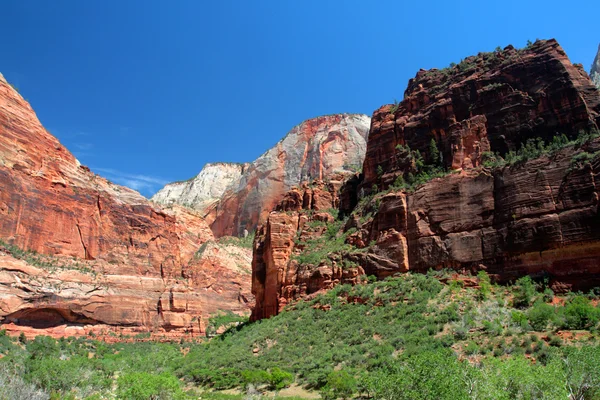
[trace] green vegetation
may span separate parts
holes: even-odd
[[[547,143],[540,138],[529,139],[516,151],[510,151],[502,157],[500,154],[487,152],[482,154],[483,167],[493,168],[517,165],[532,159],[538,158],[542,156],[551,156],[563,149],[569,147],[573,147],[579,151],[574,156],[571,162],[571,167],[580,167],[589,162],[600,153],[598,152],[590,153],[585,150],[584,145],[595,138],[600,137],[600,132],[593,130],[588,132],[584,131],[580,132],[575,139],[570,140],[565,134],[558,134],[551,139],[553,140]]]
[[[293,256],[296,261],[300,264],[318,266],[323,262],[328,265],[332,265],[333,260],[342,261],[343,256],[359,250],[345,242],[347,238],[353,231],[341,232],[345,222],[344,220],[336,220],[335,222],[327,224],[320,221],[310,221],[307,226],[313,231],[323,231],[319,234],[306,238],[296,237],[296,245],[302,249],[302,252]],[[349,260],[344,260],[341,266],[350,266]]]
[[[255,236],[255,231],[251,231],[246,237],[240,236],[242,237],[226,236],[222,237],[218,239],[218,243],[226,245],[231,245],[250,249],[252,248]]]
[[[93,265],[88,264],[76,258],[56,257],[37,253],[33,251],[24,250],[15,245],[6,242],[0,239],[0,250],[13,256],[14,258],[22,260],[31,265],[50,271],[55,271],[59,269],[75,270],[96,276],[98,272],[93,269]]]
[[[426,85],[430,84],[435,81],[436,85],[428,88],[434,94],[447,90],[451,81],[456,77],[470,74],[479,68],[486,70],[494,68],[501,68],[506,66],[519,60],[522,54],[530,49],[533,44],[528,44],[525,48],[519,49],[512,48],[512,46],[508,46],[504,49],[498,46],[493,52],[481,52],[474,56],[461,59],[459,63],[452,62],[448,67],[440,69],[431,69],[422,75],[419,82]]]
[[[218,330],[223,329],[225,330],[243,323],[247,322],[249,318],[242,316],[238,315],[230,311],[225,312],[220,312],[210,318],[206,328],[207,335],[212,335],[216,334]]]
[[[479,288],[468,288],[441,271],[427,275],[409,274],[354,286],[341,285],[312,299],[291,305],[282,313],[270,319],[252,323],[233,321],[234,316],[224,314],[211,319],[210,324],[230,328],[207,343],[157,343],[147,342],[108,344],[92,340],[69,338],[57,340],[46,337],[20,341],[0,331],[0,381],[9,383],[0,387],[0,393],[12,393],[17,382],[34,400],[37,392],[54,393],[53,398],[181,399],[202,397],[209,399],[240,399],[244,396],[210,391],[234,388],[241,390],[277,391],[295,382],[320,393],[323,399],[349,399],[361,396],[379,399],[564,399],[568,398],[595,399],[600,395],[600,376],[596,368],[600,362],[599,331],[600,311],[595,294],[572,293],[550,302],[546,285],[525,277],[509,287],[493,285],[486,273],[479,273]]]
[[[400,190],[413,191],[419,186],[435,178],[447,176],[449,173],[443,165],[443,156],[437,146],[437,142],[432,137],[429,147],[429,153],[427,163],[423,158],[421,152],[417,150],[413,150],[407,145],[396,145],[396,156],[399,164],[408,166],[403,174],[398,176],[390,189],[393,190]]]
[[[390,107],[390,112],[391,114],[395,114],[398,110],[400,106],[400,102],[397,101],[399,100],[394,99],[394,102],[391,108]]]

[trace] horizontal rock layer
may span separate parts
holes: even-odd
[[[548,141],[559,132],[574,138],[581,130],[599,129],[600,121],[600,95],[581,66],[574,66],[555,40],[540,41],[520,51],[510,46],[501,51],[468,57],[458,65],[442,70],[421,70],[409,82],[403,101],[397,105],[383,106],[374,113],[363,170],[365,189],[370,190],[373,184],[386,187],[406,168],[396,158],[398,144],[420,151],[426,161],[431,158],[429,147],[432,139],[436,142],[446,168],[463,169],[481,166],[483,153],[490,152],[504,154],[511,150],[516,150],[529,139],[538,138]]]
[[[4,274],[0,295],[0,320],[13,316],[19,320],[28,320],[22,315],[39,315],[40,310],[55,310],[42,313],[63,316],[65,321],[82,318],[88,323],[107,324],[111,326],[134,325],[143,330],[163,329],[184,331],[194,328],[193,320],[217,308],[245,311],[249,305],[237,300],[240,289],[238,272],[226,278],[220,269],[201,271],[206,277],[215,272],[214,279],[224,283],[221,292],[207,291],[204,299],[191,293],[202,287],[202,282],[194,282],[195,253],[203,243],[213,239],[212,232],[203,218],[196,212],[179,207],[159,208],[131,189],[115,185],[92,173],[75,158],[60,142],[44,129],[28,103],[2,78],[0,82],[0,215],[0,239],[24,249],[61,258],[70,257],[95,263],[90,267],[97,274],[118,277],[105,282],[103,291],[88,292],[88,285],[78,292],[69,290],[65,294],[55,295],[45,274],[36,269],[14,270],[0,265]],[[185,293],[187,306],[163,307],[161,302],[172,293]],[[73,286],[93,284],[86,280],[79,282],[79,274],[66,274],[54,281],[73,279]],[[33,279],[36,283],[26,289],[19,288],[20,283]],[[9,258],[1,258],[0,263],[10,263]],[[91,306],[81,306],[88,301],[93,302]],[[95,296],[104,293],[100,302]],[[52,305],[58,300],[60,306]]]

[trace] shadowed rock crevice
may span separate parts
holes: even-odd
[[[42,308],[30,308],[22,309],[14,313],[5,316],[4,323],[13,323],[19,326],[24,326],[39,329],[46,329],[64,325],[94,325],[100,322],[66,308],[40,307]]]

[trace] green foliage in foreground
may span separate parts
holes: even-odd
[[[353,287],[342,285],[312,300],[298,303],[276,317],[255,323],[236,326],[205,344],[148,343],[113,344],[71,338],[58,340],[42,337],[22,342],[0,333],[0,379],[10,383],[0,393],[13,390],[10,382],[18,382],[35,395],[37,387],[57,398],[184,399],[188,398],[239,399],[243,396],[201,391],[237,388],[243,392],[247,387],[277,391],[295,382],[319,391],[324,399],[366,397],[381,399],[566,399],[598,399],[600,395],[600,348],[598,344],[598,311],[594,295],[572,294],[564,298],[564,305],[556,306],[547,303],[549,296],[543,286],[524,278],[512,287],[495,286],[482,272],[479,277],[484,284],[477,289],[461,287],[459,280],[443,284],[434,276],[411,274]],[[578,341],[563,342],[557,330],[567,326],[577,328]]]

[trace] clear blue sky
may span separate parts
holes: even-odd
[[[407,81],[420,68],[444,67],[469,55],[511,44],[522,48],[528,39],[556,37],[574,62],[582,62],[588,71],[600,40],[597,22],[599,8],[597,0],[568,3],[561,1],[450,1],[261,0],[249,1],[155,0],[7,0],[2,2],[0,71],[31,102],[43,124],[85,164],[110,179],[139,189],[143,195],[151,195],[164,182],[191,178],[208,162],[223,161],[243,162],[255,159],[304,119],[331,113],[354,112],[370,114],[380,106],[402,98]]]

